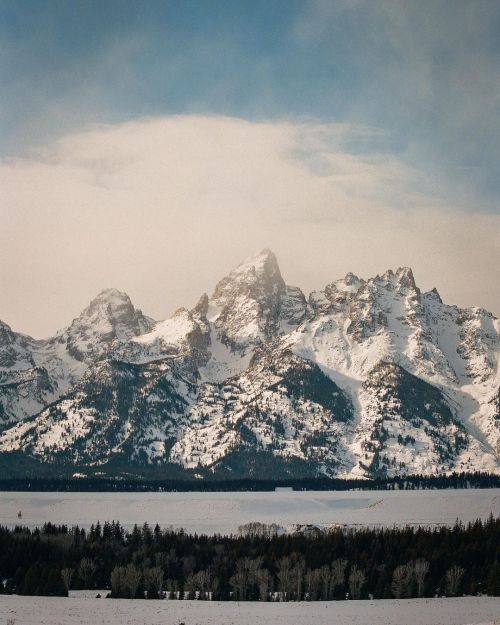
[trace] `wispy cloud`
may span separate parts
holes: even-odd
[[[341,0],[334,2],[315,0],[307,4],[295,23],[295,37],[306,53],[312,47],[322,49],[326,63],[344,64],[344,71],[353,77],[354,84],[345,97],[345,118],[374,124],[389,130],[394,139],[401,157],[430,173],[435,172],[435,185],[454,183],[454,202],[475,202],[498,212],[500,192],[500,177],[498,171],[500,160],[500,46],[498,36],[500,25],[500,5],[494,0],[471,2],[467,0],[422,0],[414,2],[355,0]]]
[[[383,129],[384,150],[425,174],[426,182],[464,209],[497,212],[500,198],[500,47],[500,6],[497,0],[420,0],[413,2],[358,0],[275,0],[271,3],[264,0],[129,3],[118,0],[70,2],[20,0],[0,6],[0,43],[3,55],[1,64],[0,149],[5,154],[22,154],[31,146],[97,122],[115,123],[148,115],[181,113],[230,115],[254,120],[305,117]],[[361,137],[350,138],[360,153],[369,153],[370,145]],[[383,142],[379,139],[371,149],[378,153]],[[317,172],[324,165],[318,159]]]

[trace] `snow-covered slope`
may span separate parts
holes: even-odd
[[[193,310],[179,309],[171,318],[156,324],[133,307],[127,295],[114,290],[103,291],[69,327],[48,341],[37,341],[12,332],[5,324],[0,325],[0,417],[4,423],[20,421],[0,434],[0,452],[20,451],[32,458],[66,466],[105,467],[118,462],[137,467],[163,466],[205,475],[213,472],[230,475],[343,475],[366,476],[460,470],[499,471],[500,431],[499,320],[482,308],[462,309],[443,303],[436,289],[422,294],[409,267],[364,280],[350,273],[306,298],[298,288],[285,285],[273,252],[264,249],[237,267],[218,283],[212,296],[203,295]]]
[[[127,295],[114,289],[108,289],[101,292],[71,324],[68,328],[61,330],[55,337],[39,341],[12,331],[7,325],[0,322],[0,429],[8,424],[39,413],[43,408],[64,395],[80,380],[89,365],[108,355],[135,336],[143,333],[151,328],[154,322],[135,309]]]
[[[287,473],[290,463],[295,464],[295,470],[305,474],[324,472],[333,473],[348,466],[342,440],[343,429],[352,420],[352,407],[349,399],[330,378],[324,375],[314,363],[300,358],[289,351],[267,351],[261,356],[254,359],[248,369],[222,383],[204,384],[202,393],[190,410],[188,427],[182,430],[170,454],[173,460],[189,467],[217,465],[218,469],[258,476],[264,461],[276,471]]]

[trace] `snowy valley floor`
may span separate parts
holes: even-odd
[[[322,526],[337,524],[351,526],[453,525],[458,518],[465,523],[481,518],[485,521],[491,513],[495,517],[500,516],[500,489],[396,491],[315,491],[179,493],[114,493],[0,492],[0,525],[12,526],[20,524],[33,528],[49,521],[58,524],[77,525],[88,528],[92,523],[117,520],[126,528],[130,529],[134,523],[141,525],[146,521],[151,525],[182,527],[188,532],[229,534],[237,532],[238,525],[250,522],[277,523],[289,528],[297,524],[314,524]],[[20,510],[23,518],[17,518]]]
[[[153,601],[97,599],[73,592],[69,598],[24,597],[13,595],[0,597],[0,623],[4,625],[9,618],[14,619],[15,625],[178,625],[183,622],[187,625],[439,625],[500,624],[500,598],[486,597],[364,601],[277,603],[174,601]]]

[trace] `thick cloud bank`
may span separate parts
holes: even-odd
[[[278,256],[285,279],[307,289],[320,287],[351,270],[365,277],[401,265],[412,265],[418,283],[427,289],[436,286],[449,303],[484,306],[497,313],[500,309],[498,264],[500,219],[497,215],[457,210],[443,196],[437,197],[428,181],[397,159],[375,149],[380,134],[376,129],[305,121],[257,122],[218,116],[168,116],[94,128],[62,138],[27,157],[0,162],[0,287],[2,295],[0,317],[18,330],[41,336],[54,332],[54,318],[62,327],[103,287],[115,286],[128,292],[137,306],[158,319],[166,316],[179,305],[192,305],[200,294],[247,255],[260,248],[271,247]],[[365,154],[358,146],[371,144]]]

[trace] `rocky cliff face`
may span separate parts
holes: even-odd
[[[372,476],[459,470],[499,471],[500,433],[499,321],[483,309],[462,309],[444,304],[436,290],[422,294],[410,269],[404,267],[364,281],[351,273],[306,298],[299,288],[285,285],[273,252],[264,249],[220,280],[212,296],[203,295],[194,309],[180,309],[169,319],[156,323],[134,308],[127,295],[114,290],[103,291],[69,327],[45,342],[17,334],[0,323],[0,453],[21,452],[46,464],[91,471],[127,466],[139,472],[153,468],[202,475],[263,476],[295,475]]]
[[[68,328],[59,334],[58,341],[64,344],[69,355],[76,360],[92,362],[107,354],[112,348],[150,330],[154,324],[152,320],[144,316],[141,311],[135,309],[128,295],[115,289],[106,289],[99,294],[79,316],[71,324]]]

